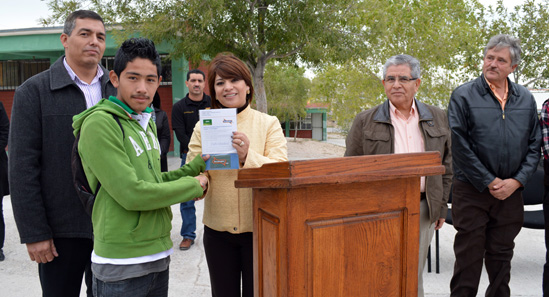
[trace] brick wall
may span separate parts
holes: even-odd
[[[11,119],[11,113],[13,102],[14,90],[0,90],[0,102],[2,102],[7,113],[9,118]]]

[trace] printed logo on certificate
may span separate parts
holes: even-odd
[[[210,154],[210,158],[206,163],[206,170],[239,169],[239,164],[238,155],[236,150],[232,145],[232,138],[233,132],[237,131],[236,108],[225,108],[223,109],[217,109],[199,110],[199,114],[201,127],[202,155]]]

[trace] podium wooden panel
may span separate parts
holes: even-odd
[[[260,168],[240,170],[235,186],[239,188],[253,188],[254,232],[254,288],[256,297],[292,297],[417,296],[420,176],[444,174],[439,152],[423,153],[367,156],[285,162],[266,164]]]

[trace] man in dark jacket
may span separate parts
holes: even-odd
[[[524,186],[535,171],[539,162],[541,135],[534,96],[525,88],[512,82],[508,77],[516,68],[520,61],[521,49],[519,40],[509,35],[498,35],[491,38],[484,50],[483,72],[480,77],[456,88],[452,94],[448,110],[449,120],[452,136],[453,163],[455,176],[452,194],[452,216],[457,233],[454,244],[455,259],[454,273],[450,284],[451,296],[476,296],[484,259],[490,283],[485,296],[510,297],[509,279],[515,238],[522,228],[524,208],[520,189]]]
[[[0,101],[0,261],[4,261],[5,257],[3,250],[5,238],[5,223],[3,213],[2,200],[3,202],[3,196],[9,195],[8,174],[8,157],[5,150],[7,146],[8,142],[9,128],[9,119],[7,115],[6,111],[2,103]]]
[[[104,53],[106,34],[102,18],[95,11],[79,10],[70,14],[67,18],[60,38],[65,50],[65,55],[57,60],[49,69],[32,77],[17,88],[14,98],[9,139],[9,162],[11,198],[15,219],[22,243],[26,244],[30,260],[37,262],[43,296],[79,296],[83,275],[86,271],[87,294],[92,296],[90,262],[93,245],[91,219],[85,212],[73,186],[71,168],[71,150],[74,139],[72,125],[72,117],[97,103],[101,98],[116,94],[116,90],[109,81],[108,71],[99,64]]]
[[[187,74],[187,78],[186,85],[190,92],[182,99],[174,104],[172,111],[172,127],[180,144],[180,155],[182,159],[181,166],[185,164],[186,157],[188,150],[188,145],[195,126],[199,119],[199,110],[204,109],[209,109],[211,106],[211,97],[204,93],[205,83],[205,75],[200,69],[192,69]],[[195,232],[196,228],[196,220],[194,200],[179,204],[182,218],[182,225],[180,233],[183,239],[179,245],[180,250],[188,250],[194,242],[196,236]]]
[[[540,122],[542,137],[542,145],[544,176],[544,191],[543,208],[545,228],[546,261],[544,265],[543,273],[542,290],[544,296],[549,296],[549,99],[546,99],[542,106],[540,114]]]
[[[388,100],[382,104],[358,114],[355,119],[346,140],[346,149],[345,156],[349,156],[436,151],[440,152],[445,171],[444,175],[421,177],[421,186],[419,252],[418,278],[418,297],[424,297],[423,282],[423,272],[425,265],[429,246],[435,229],[440,229],[445,221],[452,176],[450,144],[450,134],[446,114],[439,108],[425,104],[414,98],[421,83],[419,61],[410,55],[399,55],[389,58],[385,64],[383,72],[383,83]]]
[[[152,104],[154,111],[154,115],[153,120],[157,127],[157,134],[160,145],[161,151],[161,172],[168,172],[167,152],[168,153],[171,141],[171,133],[169,125],[167,113],[161,109],[161,99],[159,94],[157,90],[154,96]]]

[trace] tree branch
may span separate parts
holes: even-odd
[[[544,78],[543,76],[539,76],[539,77],[534,78],[522,85],[525,87],[528,87],[529,85],[534,83],[539,80]]]
[[[300,45],[293,49],[293,50],[283,54],[276,55],[274,54],[276,50],[273,50],[271,51],[266,55],[270,58],[274,58],[278,59],[287,57],[297,53],[304,47],[306,43],[301,43]]]

